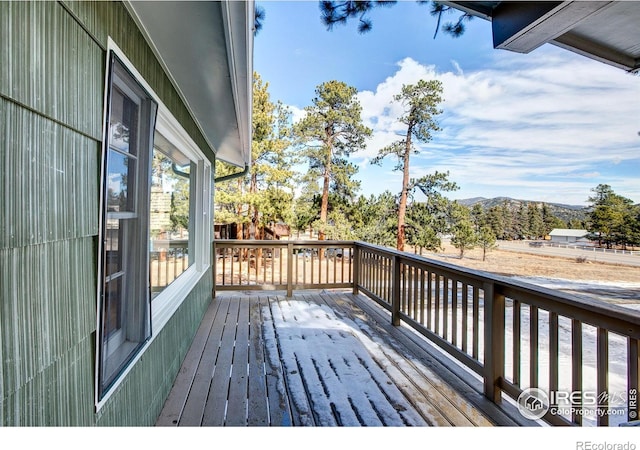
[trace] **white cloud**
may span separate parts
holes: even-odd
[[[553,47],[539,49],[528,55],[499,52],[480,70],[467,70],[459,61],[451,61],[452,71],[439,71],[435,66],[422,64],[409,57],[397,62],[397,71],[379,83],[374,90],[363,90],[358,93],[364,123],[374,131],[367,143],[367,149],[353,154],[352,159],[359,166],[364,195],[399,190],[400,173],[391,171],[396,162],[391,156],[382,168],[369,167],[369,163],[381,149],[401,137],[407,129],[397,119],[403,112],[400,105],[392,100],[405,84],[414,84],[422,79],[439,79],[443,85],[443,114],[438,118],[442,130],[412,158],[412,177],[437,171],[450,171],[450,179],[462,186],[455,198],[502,195],[528,199],[583,204],[594,186],[601,183],[619,186],[618,194],[640,201],[640,188],[637,178],[613,172],[615,166],[627,169],[634,167],[640,172],[640,113],[640,79],[617,69]],[[304,109],[290,106],[294,123],[304,116]]]
[[[361,91],[358,96],[363,108],[363,119],[375,131],[366,151],[355,154],[356,158],[369,159],[375,156],[379,149],[395,140],[406,130],[396,119],[401,113],[400,106],[392,101],[403,85],[416,83],[419,79],[439,79],[444,85],[443,115],[439,118],[442,129],[429,144],[423,146],[422,154],[412,160],[413,172],[431,173],[435,170],[450,170],[452,181],[471,180],[478,185],[485,184],[488,191],[497,188],[540,194],[546,189],[559,198],[565,197],[563,190],[575,189],[575,197],[567,200],[582,203],[589,193],[585,186],[602,174],[599,165],[626,162],[640,166],[638,146],[640,83],[638,78],[611,67],[556,49],[529,54],[528,58],[504,53],[485,69],[465,72],[459,63],[453,64],[456,72],[438,72],[434,66],[423,65],[408,57],[399,62],[397,72],[380,83],[374,91]]]

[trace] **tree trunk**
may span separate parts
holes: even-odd
[[[325,167],[323,175],[323,189],[322,194],[320,216],[320,220],[324,226],[327,222],[328,208],[328,199],[330,183],[331,159],[329,155],[325,164]],[[325,233],[322,228],[319,232],[318,240],[325,240]]]
[[[405,218],[407,205],[409,178],[409,168],[411,145],[411,127],[407,131],[407,136],[403,158],[403,177],[402,188],[399,206],[398,215],[397,246],[397,250],[404,251],[405,245]]]

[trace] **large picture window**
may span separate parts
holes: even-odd
[[[107,111],[107,127],[104,157],[104,182],[101,255],[101,274],[98,383],[98,394],[100,398],[151,335],[151,323],[148,281],[148,242],[149,198],[148,189],[150,174],[150,155],[152,151],[157,105],[146,91],[133,77],[113,52],[110,57]]]

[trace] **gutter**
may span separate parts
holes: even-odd
[[[243,171],[224,176],[218,177],[219,178],[214,178],[214,183],[217,183],[226,181],[241,177],[245,175],[249,172],[249,165],[247,164],[246,163]]]

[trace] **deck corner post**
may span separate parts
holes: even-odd
[[[352,251],[353,261],[352,274],[353,292],[352,290],[353,295],[359,295],[359,288],[358,288],[360,281],[360,250],[357,242],[354,242]]]
[[[401,285],[400,281],[401,273],[401,263],[399,254],[395,254],[393,258],[393,268],[392,291],[392,302],[391,306],[392,320],[392,325],[396,326],[400,326],[400,300],[401,294],[400,289]]]
[[[287,297],[293,297],[293,242],[287,242],[287,278],[286,282],[287,290]]]
[[[501,401],[501,389],[499,385],[500,381],[504,376],[505,346],[505,297],[495,292],[495,285],[491,282],[485,282],[483,287],[484,291],[484,370],[483,374],[484,384],[484,395],[492,402],[497,403]]]

